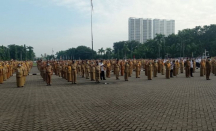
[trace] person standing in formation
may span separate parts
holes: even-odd
[[[121,72],[121,76],[124,76],[124,68],[125,68],[124,64],[125,64],[123,60],[120,62]]]
[[[160,63],[161,65],[161,75],[164,75],[165,69],[164,63],[162,59]]]
[[[119,64],[119,60],[117,60],[115,64],[115,70],[116,80],[119,80],[119,71],[120,65]]]
[[[100,83],[99,77],[100,79],[100,72],[101,74],[100,69],[101,69],[99,64],[98,61],[96,61],[95,74],[96,83]]]
[[[72,77],[72,84],[77,84],[77,72],[76,71],[77,66],[76,64],[75,61],[72,61],[72,65],[71,65],[71,77]],[[82,75],[84,76],[83,74]],[[83,70],[82,70],[83,71]],[[83,72],[82,72],[83,73]]]
[[[109,78],[110,78],[111,66],[109,59],[106,63],[106,77]]]
[[[201,60],[200,65],[200,76],[203,77],[204,75],[204,63],[205,65],[204,60]]]
[[[185,70],[186,78],[190,78],[190,74],[189,76],[190,72],[190,62],[188,58],[187,59],[185,63]]]
[[[196,61],[197,60],[193,59],[193,73],[195,73],[196,69]]]
[[[105,67],[103,63],[103,61],[102,59],[100,63],[99,64],[101,73],[100,71],[100,79],[102,80],[106,80],[105,77],[105,71],[104,73]]]
[[[88,60],[86,60],[85,69],[86,80],[87,79],[89,79],[90,68]]]
[[[68,82],[72,82],[72,78],[71,71],[72,73],[71,66],[72,65],[68,64],[67,71],[67,75],[68,79],[67,77]]]
[[[132,75],[133,69],[133,63],[130,59],[129,64],[129,77],[133,76]]]
[[[153,71],[152,66],[151,60],[148,64],[148,71],[147,76],[148,74],[148,80],[152,80],[152,69]]]
[[[136,78],[140,78],[139,74],[140,70],[140,66],[141,66],[139,63],[139,61],[137,61],[135,71],[136,69]]]
[[[3,84],[3,68],[0,62],[0,84]]]
[[[128,60],[127,62],[126,60],[124,73],[125,77],[125,81],[128,81],[129,71],[129,67]]]
[[[23,74],[24,76],[23,72],[24,74],[22,67],[21,68],[21,63],[19,63],[17,68],[16,71],[16,77],[17,87],[24,87],[24,83],[23,76],[24,78]]]
[[[155,77],[157,77],[158,69],[158,64],[156,60],[154,60],[153,67],[154,78]]]
[[[95,81],[95,65],[93,61],[91,67],[92,71],[91,69],[92,73],[92,76],[91,81]]]
[[[176,60],[176,65],[175,63],[176,67],[175,69],[176,75],[176,77],[179,73],[179,71],[180,65],[178,60]]]
[[[166,78],[169,79],[170,79],[171,73],[170,75],[171,71],[171,65],[169,61],[167,61],[166,64]]]
[[[206,80],[210,80],[211,66],[211,62],[209,61],[211,61],[209,57],[208,58],[206,61]]]
[[[47,86],[51,86],[51,77],[53,73],[53,71],[52,66],[48,63],[47,62],[46,71],[46,78]]]

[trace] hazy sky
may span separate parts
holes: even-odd
[[[44,53],[51,54],[53,47],[54,52],[83,45],[91,47],[90,12],[91,8],[90,4],[90,0],[0,0],[0,43],[6,46],[10,44],[16,44],[21,45],[25,44],[34,47],[37,57]],[[216,8],[215,10],[216,0],[93,0],[94,8],[93,18],[94,38],[94,50],[97,50],[102,47],[112,47],[114,42],[128,40],[128,18],[131,17],[169,19],[174,19],[176,22],[176,33],[180,30],[187,28],[193,28],[199,25],[208,25],[216,23]]]

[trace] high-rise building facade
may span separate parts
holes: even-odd
[[[143,19],[143,42],[145,42],[149,39],[153,39],[153,32],[151,31],[153,31],[152,27],[153,27],[152,23],[153,25],[152,19]]]
[[[157,36],[155,35],[157,34],[162,34],[166,36],[170,35],[171,34],[175,33],[175,21],[173,20],[168,20],[162,19],[164,20],[156,19],[152,20],[152,19],[132,18],[129,18],[128,25],[128,37],[130,41],[134,40],[136,41],[140,41],[138,42],[142,43],[146,42],[148,39],[152,39]]]

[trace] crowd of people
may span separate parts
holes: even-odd
[[[33,62],[31,61],[20,61],[12,60],[10,61],[1,61],[0,64],[0,84],[3,84],[3,82],[8,80],[11,76],[13,76],[14,73],[16,73],[17,88],[18,87],[22,87],[24,86],[26,82],[26,78],[29,73],[29,72],[33,65]]]
[[[106,80],[106,78],[111,78],[111,72],[113,72],[117,80],[119,80],[119,76],[124,76],[124,81],[128,81],[134,70],[136,78],[140,78],[140,73],[142,69],[144,70],[148,80],[152,80],[154,76],[157,77],[158,73],[165,76],[165,78],[169,79],[181,73],[185,73],[186,78],[193,77],[193,74],[196,70],[196,60],[187,58],[185,59],[169,59],[165,60],[161,59],[160,60],[138,59],[120,60],[116,59],[108,60],[79,60],[75,61],[75,60],[43,61],[41,60],[37,61],[37,66],[43,79],[47,84],[47,86],[51,86],[51,79],[53,74],[54,74],[65,79],[73,84],[77,84],[77,77],[80,76],[83,78],[89,79],[98,83],[102,80]],[[210,80],[210,74],[211,72],[216,75],[216,61],[209,58],[200,60],[200,76],[206,75],[206,80]]]

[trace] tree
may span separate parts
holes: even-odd
[[[103,47],[99,49],[98,48],[98,53],[102,55],[105,51],[103,48]]]
[[[108,54],[108,59],[110,59],[110,54],[112,53],[112,49],[110,48],[106,48],[106,54]]]

